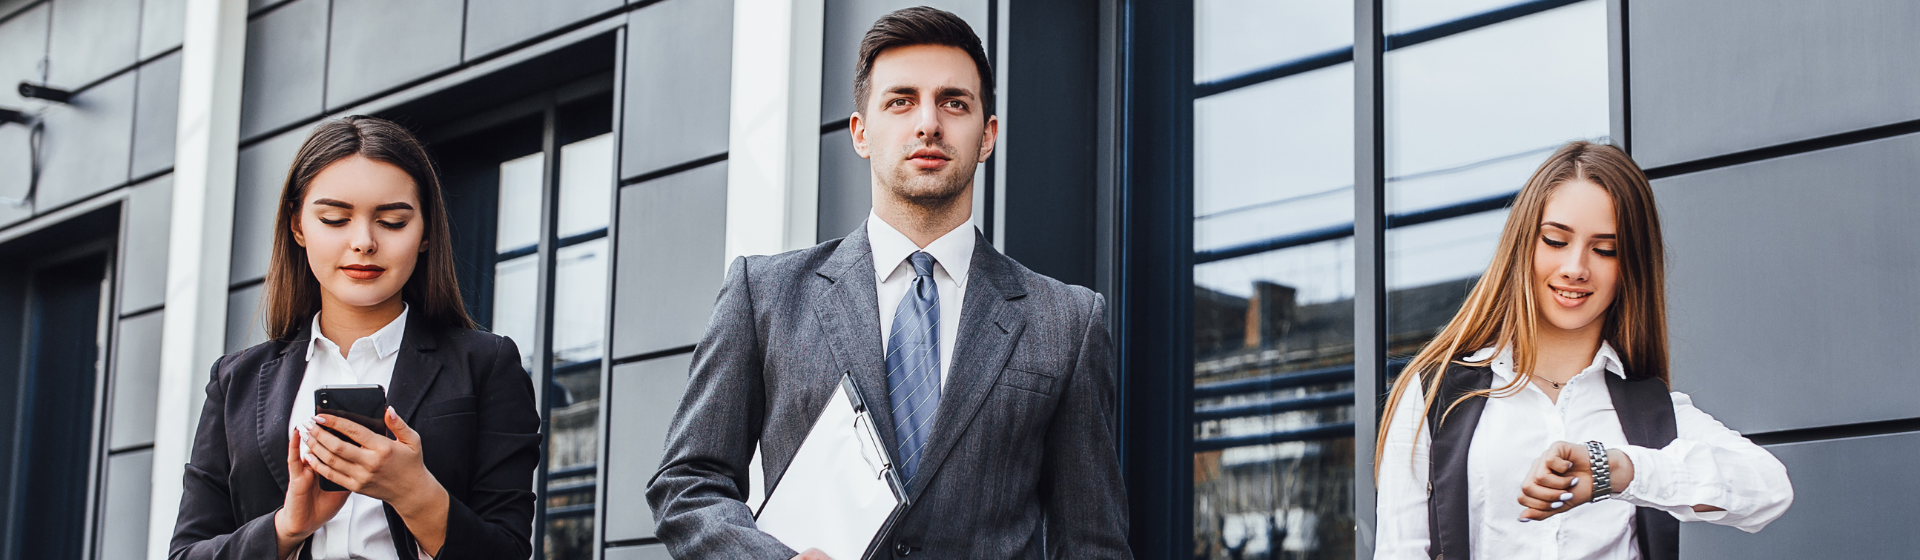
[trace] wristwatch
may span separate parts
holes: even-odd
[[[1593,490],[1590,502],[1596,502],[1605,500],[1611,497],[1610,473],[1607,452],[1605,445],[1597,441],[1587,441],[1586,445],[1589,453],[1592,475]]]

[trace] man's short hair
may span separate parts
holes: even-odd
[[[874,61],[884,51],[893,48],[920,45],[932,45],[952,47],[965,51],[973,60],[981,83],[982,120],[993,114],[996,100],[994,75],[979,37],[964,20],[952,13],[929,7],[922,6],[898,10],[881,17],[862,38],[854,79],[854,99],[857,111],[865,112],[872,88],[871,72]]]

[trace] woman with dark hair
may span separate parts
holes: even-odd
[[[1456,316],[1409,364],[1390,392],[1375,452],[1377,500],[1376,558],[1525,558],[1670,560],[1678,557],[1678,523],[1702,520],[1755,533],[1786,511],[1794,495],[1784,467],[1771,454],[1716,421],[1669,387],[1663,249],[1654,196],[1644,175],[1625,153],[1611,146],[1574,141],[1548,158],[1517,195],[1492,261]]]
[[[475,330],[460,300],[441,190],[423,147],[405,129],[382,119],[354,116],[322,124],[307,138],[290,169],[277,212],[274,246],[263,299],[270,341],[220,358],[214,366],[190,459],[170,559],[332,559],[528,558],[535,501],[532,485],[540,438],[532,386],[512,340]],[[386,437],[346,419],[314,413],[313,390],[339,384],[373,384],[387,389]],[[322,477],[349,491],[323,491]]]

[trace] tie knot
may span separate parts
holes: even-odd
[[[931,255],[925,252],[918,251],[911,254],[909,258],[917,277],[931,277],[933,273],[933,265],[935,261]]]

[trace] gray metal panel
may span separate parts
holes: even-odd
[[[109,429],[109,449],[117,449],[153,443],[162,328],[164,311],[158,310],[121,320],[115,356],[113,392],[111,402]]]
[[[1668,298],[1674,383],[1730,427],[1748,433],[1920,416],[1920,403],[1892,387],[1913,386],[1911,347],[1920,337],[1920,300],[1911,296],[1920,272],[1920,254],[1912,246],[1911,222],[1920,212],[1920,190],[1913,189],[1913,177],[1920,176],[1920,135],[1910,135],[1669,178],[1654,182],[1668,248]]]
[[[40,64],[47,52],[47,36],[50,25],[50,4],[43,3],[0,23],[0,87],[0,106],[18,109],[26,108],[29,102],[19,96],[15,85],[22,81],[42,82],[44,78]],[[6,196],[5,192],[0,192],[0,196]]]
[[[231,291],[228,297],[224,351],[229,353],[247,348],[267,340],[264,317],[260,312],[260,303],[264,284],[255,284],[247,287]]]
[[[102,525],[100,531],[101,548],[98,556],[99,560],[143,560],[147,557],[148,531],[153,453],[150,449],[111,456],[107,462],[105,502],[102,506]]]
[[[138,44],[137,40],[140,27],[140,0],[61,0],[54,5],[48,60],[48,82],[57,87],[72,89],[91,83],[135,64]]]
[[[32,217],[35,207],[31,200],[26,200],[22,206],[16,206],[9,201],[27,199],[31,182],[31,131],[25,127],[8,125],[0,127],[0,228]]]
[[[45,131],[42,140],[43,165],[36,197],[37,208],[44,211],[127,183],[131,149],[136,75],[127,73],[77,94],[69,105],[50,107],[44,115]]]
[[[613,356],[622,357],[691,345],[699,341],[724,278],[727,164],[722,162],[623,188],[621,192],[618,235]]]
[[[330,53],[327,63],[326,107],[330,110],[344,107],[382,91],[458,65],[461,59],[464,1],[460,0],[416,0],[405,2],[382,0],[335,0],[331,26]]]
[[[849,131],[839,130],[824,134],[821,138],[820,155],[820,174],[817,203],[819,210],[816,227],[818,240],[823,241],[846,236],[859,226],[871,212],[872,200],[872,179],[870,162],[855,153]]]
[[[230,282],[237,283],[264,277],[271,253],[273,228],[277,209],[276,204],[282,192],[288,169],[307,135],[306,130],[294,130],[240,150],[238,157]]]
[[[139,58],[144,60],[172,48],[181,46],[183,42],[185,15],[185,0],[142,0],[141,17],[141,26],[138,53]]]
[[[1744,560],[1830,558],[1910,558],[1920,547],[1920,532],[1912,529],[1910,498],[1920,495],[1920,478],[1905,475],[1920,458],[1920,433],[1906,433],[1778,445],[1767,448],[1786,466],[1794,486],[1795,500],[1790,510],[1759,533],[1750,534],[1731,528],[1701,523],[1683,523],[1681,536],[1682,558],[1701,560],[1728,559]]]
[[[122,313],[161,305],[164,301],[170,233],[172,174],[153,179],[133,188],[124,206],[125,218],[118,287],[120,291],[119,306]]]
[[[648,483],[660,465],[668,426],[686,389],[692,354],[687,353],[615,366],[612,372],[608,435],[608,467],[602,470],[607,480],[605,540],[618,541],[654,537],[654,522],[645,494]]]
[[[670,0],[630,13],[622,165],[623,177],[630,177],[728,151],[729,134],[732,3],[700,0]]]
[[[140,177],[173,167],[181,67],[181,54],[177,52],[145,64],[139,69],[134,120],[131,176]]]
[[[612,548],[604,550],[604,559],[609,560],[672,560],[671,556],[664,545],[660,544]]]
[[[825,15],[821,123],[845,121],[853,111],[852,85],[860,40],[878,18],[895,10],[914,6],[927,5],[954,13],[966,21],[977,35],[986,41],[988,0],[826,0]]]
[[[317,116],[322,112],[327,51],[328,0],[299,0],[249,22],[244,66],[240,134],[243,139],[289,124]]]
[[[464,55],[469,60],[602,13],[622,7],[622,0],[546,0],[538,2],[528,2],[524,0],[468,0]]]
[[[1920,57],[1911,56],[1920,49],[1920,3],[1894,0],[1838,0],[1815,2],[1792,0],[1704,0],[1685,2],[1635,2],[1629,11],[1632,138],[1635,158],[1644,166],[1653,167],[1920,118]]]
[[[248,8],[250,14],[255,14],[265,10],[285,4],[288,0],[248,0]]]

